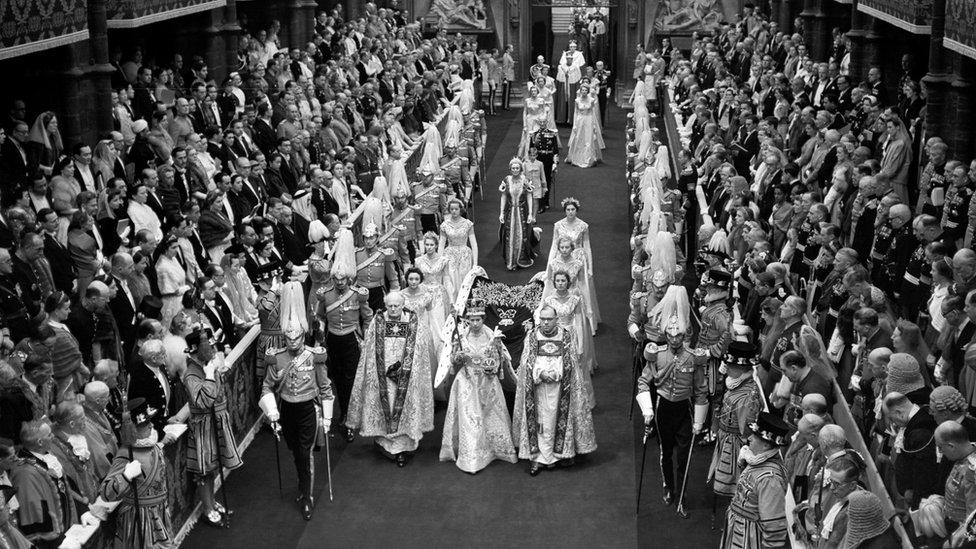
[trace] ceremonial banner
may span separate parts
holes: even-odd
[[[6,59],[52,48],[87,39],[88,35],[87,0],[0,0],[0,59]]]
[[[106,7],[109,28],[134,28],[148,24],[159,22],[227,5],[227,0],[107,0]]]

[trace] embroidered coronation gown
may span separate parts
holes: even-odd
[[[596,162],[602,159],[602,151],[605,147],[598,120],[599,112],[596,98],[591,94],[579,94],[576,99],[576,108],[573,126],[568,144],[568,160],[573,164],[579,167],[585,168],[593,166]]]
[[[470,236],[473,232],[473,222],[460,216],[457,220],[445,219],[440,226],[441,232],[446,241],[446,245],[442,251],[443,255],[447,258],[447,267],[444,278],[444,285],[448,292],[448,296],[452,302],[457,296],[458,291],[464,278],[475,263],[472,250],[468,245]]]
[[[593,262],[590,244],[588,224],[584,220],[577,219],[575,223],[569,224],[565,218],[554,223],[552,243],[549,256],[549,266],[555,266],[548,275],[545,284],[544,296],[551,294],[553,290],[551,283],[551,272],[555,272],[564,266],[558,252],[558,241],[564,237],[569,238],[574,244],[572,255],[581,262],[584,267],[576,277],[571,269],[566,269],[571,278],[571,291],[578,292],[583,298],[583,309],[589,321],[589,327],[594,335],[601,320],[593,276]]]
[[[511,270],[531,267],[534,263],[535,253],[531,244],[532,226],[528,221],[530,215],[529,198],[532,192],[532,186],[523,175],[515,176],[510,175],[505,177],[498,191],[506,194],[507,198],[500,234],[503,256],[507,268]]]
[[[440,460],[445,461],[453,460],[462,471],[475,474],[497,458],[514,464],[517,460],[512,440],[511,421],[499,377],[513,375],[510,355],[500,340],[490,331],[484,328],[477,338],[462,328],[458,329],[462,331],[451,359],[457,374],[451,387],[450,396],[444,422]]]

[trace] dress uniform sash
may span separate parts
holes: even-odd
[[[381,249],[375,252],[365,260],[357,264],[356,268],[357,272],[362,269],[370,265],[374,261],[380,257],[384,255],[384,250]]]
[[[387,323],[384,313],[375,316],[375,339],[374,343],[376,367],[380,391],[380,400],[385,418],[387,422],[389,434],[397,432],[411,376],[413,361],[413,353],[418,325],[417,316],[406,310],[402,314],[410,316],[406,322],[399,321]],[[388,335],[395,337],[405,337],[402,357],[388,369],[385,360],[385,339]],[[385,391],[387,379],[394,381],[397,387],[392,410]]]
[[[326,314],[330,313],[347,302],[351,297],[358,294],[356,290],[348,289],[346,295],[341,297],[331,304],[327,306],[325,312]]]

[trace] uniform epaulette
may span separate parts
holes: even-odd
[[[710,352],[706,349],[702,348],[688,348],[689,352],[694,356],[699,357],[705,356],[709,356]]]
[[[324,347],[315,345],[317,346],[310,346],[309,345],[308,350],[314,354],[318,354],[321,355],[326,353],[326,349]]]
[[[965,463],[968,469],[972,471],[976,472],[976,453],[972,453],[965,458]]]
[[[285,350],[285,349],[277,347],[268,347],[266,350],[266,354],[271,356],[276,355],[280,353]]]
[[[380,250],[387,258],[392,257],[393,257],[395,253],[393,249],[388,247],[385,247],[380,249]]]
[[[664,351],[668,349],[668,345],[660,345],[652,342],[645,345],[645,352],[652,353],[656,354]]]
[[[357,292],[360,296],[368,296],[369,294],[369,289],[358,286],[354,286],[353,288],[352,286],[353,291]]]

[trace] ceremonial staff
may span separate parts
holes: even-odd
[[[279,499],[283,498],[282,481],[281,476],[280,453],[279,445],[280,439],[280,425],[276,421],[271,423],[271,426],[275,442],[275,450],[276,462],[277,476],[279,491]]]

